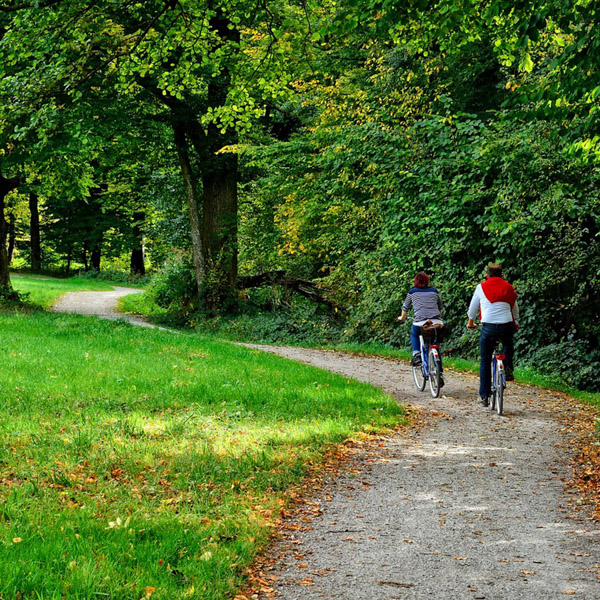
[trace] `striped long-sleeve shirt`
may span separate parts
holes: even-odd
[[[436,288],[431,287],[423,288],[413,287],[408,293],[404,302],[402,309],[407,312],[412,308],[414,312],[413,322],[418,325],[423,323],[428,320],[440,320],[441,316],[442,304],[440,296]]]

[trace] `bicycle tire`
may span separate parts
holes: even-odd
[[[495,409],[496,401],[496,388],[494,362],[495,358],[492,358],[491,369],[491,387],[488,406],[489,410],[493,411]]]
[[[430,390],[432,398],[436,398],[439,397],[440,391],[440,378],[441,374],[440,369],[439,362],[436,358],[435,351],[431,348],[428,354],[429,378],[429,382]]]
[[[499,416],[502,415],[503,409],[503,393],[505,385],[504,378],[504,369],[497,369],[496,374],[496,411]]]
[[[413,379],[415,386],[418,391],[423,391],[426,384],[426,380],[423,365],[412,366]]]

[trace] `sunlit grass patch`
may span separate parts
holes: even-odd
[[[331,446],[357,434],[394,427],[402,421],[403,409],[378,389],[277,357],[205,338],[134,328],[128,325],[74,316],[37,313],[32,315],[0,314],[0,362],[2,403],[0,410],[0,592],[6,597],[144,598],[150,589],[152,598],[230,598],[242,584],[246,568],[269,536],[273,516],[285,501],[286,491],[303,477],[309,464],[320,460]]]

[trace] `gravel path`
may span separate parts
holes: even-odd
[[[147,322],[142,318],[120,313],[117,309],[118,299],[124,296],[143,292],[143,289],[115,286],[112,291],[69,292],[65,294],[52,306],[51,311],[56,312],[73,313],[98,317],[111,320],[124,320],[138,326],[163,329]]]
[[[377,452],[364,452],[344,476],[331,478],[319,495],[304,508],[296,522],[284,525],[285,536],[271,551],[274,562],[267,575],[268,586],[260,598],[280,597],[289,600],[331,598],[352,600],[435,599],[544,599],[570,596],[592,600],[600,598],[598,542],[600,531],[581,509],[574,512],[563,482],[569,477],[567,449],[561,436],[560,412],[567,410],[563,399],[546,391],[517,385],[509,386],[505,399],[505,416],[500,417],[476,405],[477,377],[449,372],[443,397],[435,400],[415,390],[409,366],[392,360],[351,356],[337,352],[249,345],[377,385],[400,400],[430,415],[425,426],[407,436],[391,436]]]

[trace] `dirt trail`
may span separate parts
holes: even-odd
[[[138,326],[163,329],[152,324],[139,317],[121,313],[117,309],[118,299],[124,296],[137,293],[142,293],[143,289],[115,286],[112,291],[69,292],[65,294],[52,306],[51,311],[56,312],[73,313],[91,316],[97,316],[101,318],[112,320],[122,319]]]
[[[560,415],[567,409],[564,398],[542,390],[512,384],[506,392],[506,416],[500,417],[476,405],[477,377],[449,372],[441,399],[415,391],[409,366],[392,360],[351,356],[329,351],[249,345],[254,348],[272,352],[376,385],[400,400],[430,414],[430,423],[410,436],[391,436],[377,453],[363,453],[349,473],[332,479],[272,551],[276,560],[268,579],[278,597],[290,600],[329,598],[353,600],[424,599],[539,599],[572,597],[592,600],[600,598],[598,542],[600,532],[596,524],[570,505],[564,482],[569,477],[568,452],[565,448]]]

